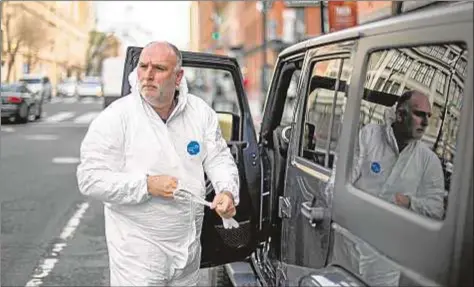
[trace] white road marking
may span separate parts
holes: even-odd
[[[74,123],[85,124],[87,124],[91,122],[100,112],[88,112],[74,119]]]
[[[89,98],[85,98],[81,100],[82,103],[87,104],[95,103],[97,102],[96,99]]]
[[[41,134],[34,134],[32,135],[25,135],[25,138],[28,140],[47,141],[57,140],[59,138],[57,135]]]
[[[70,219],[62,231],[59,238],[62,241],[53,245],[53,247],[50,253],[40,263],[34,270],[30,280],[27,282],[26,286],[41,286],[43,283],[43,279],[49,275],[58,261],[59,255],[62,250],[67,246],[67,240],[71,238],[79,225],[82,218],[89,207],[89,203],[85,202],[78,206],[78,209]]]
[[[45,122],[58,122],[66,120],[71,118],[76,114],[73,112],[59,112],[45,119]]]
[[[62,99],[60,98],[55,97],[51,99],[50,103],[53,104],[62,102]]]
[[[80,162],[80,159],[76,157],[57,157],[53,158],[52,162],[56,164],[75,164]]]
[[[1,126],[0,129],[1,132],[7,132],[12,133],[10,132],[15,132],[15,129],[11,127],[5,126]]]
[[[75,103],[79,100],[76,98],[65,98],[64,100],[63,98],[63,103],[68,103],[66,104]]]

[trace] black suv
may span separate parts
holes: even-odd
[[[255,275],[253,284],[265,286],[353,286],[357,285],[382,286],[472,286],[473,192],[472,74],[473,52],[473,3],[468,1],[429,8],[322,36],[291,46],[279,55],[267,97],[258,138],[255,130],[237,61],[232,58],[208,54],[183,52],[183,65],[185,69],[216,71],[230,75],[234,85],[227,92],[235,96],[238,110],[217,111],[221,120],[221,127],[240,170],[241,198],[236,217],[240,224],[239,229],[223,230],[220,219],[207,209],[202,234],[202,266],[207,267],[240,261]],[[422,140],[439,158],[444,172],[444,210],[441,218],[432,218],[398,206],[355,186],[349,179],[354,161],[354,149],[359,130],[368,124],[387,124],[387,115],[402,93],[414,89],[422,92],[430,98],[432,115]],[[129,47],[125,64],[122,96],[131,92],[127,77],[137,63],[141,48]],[[234,285],[243,285],[231,263],[227,269]],[[212,93],[212,80],[207,88],[204,77],[196,94]],[[213,197],[212,185],[208,184],[208,200]]]

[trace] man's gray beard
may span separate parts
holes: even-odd
[[[165,88],[161,85],[157,87],[158,93],[158,97],[151,97],[147,96],[143,93],[140,93],[147,103],[149,103],[151,106],[156,107],[159,105],[166,103],[166,98],[164,89]],[[140,84],[140,86],[140,92],[142,89]]]

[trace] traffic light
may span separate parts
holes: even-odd
[[[212,39],[217,40],[219,40],[220,36],[220,33],[218,32],[213,32],[212,35]]]

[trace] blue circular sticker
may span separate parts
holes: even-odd
[[[196,141],[191,141],[187,146],[187,152],[191,155],[195,155],[199,153],[200,151],[200,146],[198,142]]]
[[[379,163],[377,162],[372,162],[371,167],[372,172],[377,173],[377,174],[380,173],[381,169],[381,167]]]

